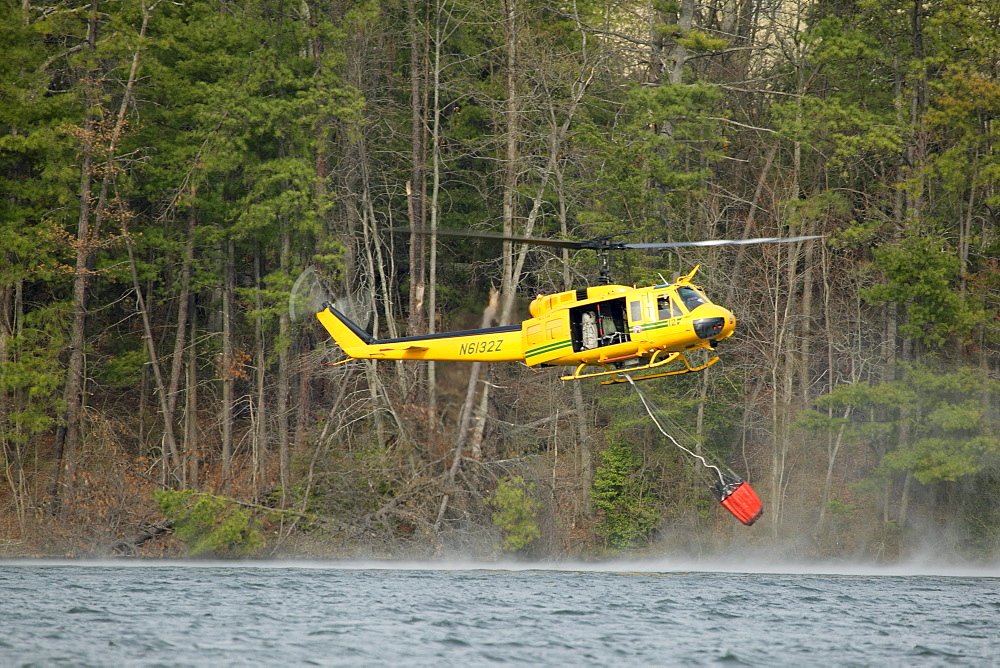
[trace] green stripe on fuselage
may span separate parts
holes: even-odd
[[[560,348],[567,346],[571,346],[571,342],[569,339],[561,341],[548,344],[525,352],[525,359],[536,356],[552,352]]]
[[[642,328],[644,332],[672,326],[679,324],[682,320],[682,318],[673,318],[671,319],[659,321],[642,325]]]

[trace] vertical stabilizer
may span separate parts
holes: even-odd
[[[322,311],[316,313],[316,317],[326,329],[335,342],[349,355],[351,349],[362,348],[376,342],[373,337],[335,308],[327,301]]]

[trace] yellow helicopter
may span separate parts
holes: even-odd
[[[601,256],[601,285],[535,297],[529,306],[530,318],[520,324],[377,340],[328,301],[315,316],[349,358],[374,359],[502,362],[519,360],[530,366],[561,366],[574,368],[560,379],[602,378],[602,385],[627,381],[626,372],[632,380],[643,380],[704,370],[720,359],[714,355],[694,366],[685,355],[701,348],[712,352],[719,342],[733,334],[737,320],[729,310],[710,301],[700,287],[692,282],[700,266],[670,284],[633,287],[610,284],[608,250],[653,249],[698,246],[794,242],[822,238],[811,236],[632,244],[612,241],[610,236],[583,241],[533,238],[437,229],[436,234],[483,237],[508,241],[598,251]]]

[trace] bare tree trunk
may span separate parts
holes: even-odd
[[[838,383],[835,364],[835,343],[834,336],[836,331],[833,322],[834,314],[831,308],[831,289],[829,279],[829,266],[827,249],[825,244],[820,244],[821,260],[821,276],[823,287],[823,320],[825,328],[826,346],[826,356],[827,380],[826,391],[831,392]]]
[[[256,420],[252,451],[253,465],[252,485],[257,489],[263,480],[263,473],[265,469],[268,431],[267,427],[268,411],[266,405],[265,379],[267,362],[264,333],[262,290],[263,290],[261,249],[257,246],[254,251],[254,268],[255,306],[257,313],[254,320],[255,342],[255,388]]]
[[[907,471],[905,475],[898,511],[898,527],[903,530],[906,525],[909,501],[910,497],[910,490],[913,476],[911,471]]]
[[[593,482],[593,472],[591,438],[587,417],[586,405],[581,382],[573,382],[573,389],[574,405],[577,411],[578,449],[578,458],[580,473],[580,481],[584,512],[588,514],[592,513],[592,501],[590,493]]]
[[[367,175],[364,180],[362,221],[364,225],[365,237],[369,242],[365,247],[367,263],[371,284],[376,286],[376,279],[381,288],[378,292],[384,296],[382,302],[382,314],[388,336],[394,338],[399,336],[399,332],[392,310],[393,299],[395,291],[394,286],[390,278],[392,271],[387,271],[387,259],[384,255],[381,243],[375,227],[377,218],[372,204]],[[378,325],[374,324],[372,334],[378,336]],[[378,323],[378,309],[374,314]]]
[[[465,399],[460,414],[460,419],[453,458],[448,474],[447,485],[449,489],[454,485],[455,479],[462,460],[464,447],[469,438],[471,420],[475,412],[473,406],[475,400],[482,363],[477,361],[471,363],[469,380]],[[499,303],[499,295],[494,289],[491,293],[489,304],[484,312],[481,327],[488,327],[496,317]],[[446,492],[443,496],[435,524],[436,530],[439,526],[447,509],[450,496],[450,492]],[[484,402],[488,396],[487,386],[484,385],[481,395]],[[480,453],[473,453],[478,457]]]
[[[424,137],[421,58],[424,41],[418,30],[416,0],[408,0],[407,5],[408,28],[411,41],[410,66],[411,100],[411,146],[412,166],[411,179],[407,192],[411,229],[423,229],[425,220],[424,210],[425,174],[423,141]],[[416,335],[425,332],[424,310],[425,276],[425,237],[415,231],[410,234],[410,270],[411,286],[409,298],[409,335]]]
[[[56,437],[56,460],[58,465],[53,487],[53,499],[60,511],[72,504],[76,454],[81,436],[80,425],[83,401],[85,334],[87,307],[87,290],[92,243],[90,224],[96,128],[99,106],[96,75],[89,67],[84,76],[84,96],[85,114],[81,160],[80,203],[76,242],[76,257],[73,286],[73,316],[70,338],[70,352],[63,394],[63,399],[66,407]],[[92,52],[96,49],[97,37],[98,0],[90,2],[86,49]]]
[[[502,205],[503,235],[512,236],[515,232],[516,202],[516,190],[519,174],[519,165],[520,119],[521,113],[518,80],[519,67],[518,58],[519,27],[518,23],[517,0],[505,0],[505,35],[506,63],[505,68],[506,96],[504,113],[506,126]],[[500,325],[509,325],[510,311],[506,303],[513,303],[517,283],[514,271],[514,248],[512,242],[504,241],[503,248],[501,286],[500,291],[504,304],[500,312]]]
[[[814,244],[806,244],[801,298],[798,311],[801,323],[798,355],[799,359],[798,371],[799,391],[803,403],[809,402],[809,385],[811,318],[813,275],[813,260]],[[802,149],[801,142],[793,141],[793,162],[792,183],[788,196],[790,201],[798,201],[802,194],[803,189],[801,184],[802,172]],[[796,65],[796,85],[798,94],[796,98],[796,118],[801,124],[803,117],[803,102],[808,86],[804,62],[798,61]],[[805,235],[810,234],[812,224],[808,223],[798,232]],[[790,262],[790,269],[794,268],[794,262]],[[790,393],[789,400],[794,397]],[[790,282],[789,289],[793,289]],[[788,373],[793,373],[789,368]]]
[[[695,448],[695,452],[700,455],[702,450],[702,444],[704,441],[704,418],[705,406],[709,382],[709,375],[710,369],[701,372],[698,382],[699,386],[698,395],[699,397],[696,414],[695,437],[696,435]]]
[[[900,63],[900,56],[897,51],[893,56],[893,76],[895,119],[897,126],[901,128],[905,126],[906,122],[905,74]],[[907,188],[893,188],[893,219],[897,232],[903,229],[908,203]],[[911,157],[907,153],[898,159],[896,179],[901,181],[905,176],[907,161]]]
[[[443,39],[442,12],[441,0],[436,0],[435,5],[434,38],[434,57],[432,69],[432,105],[430,111],[433,120],[431,133],[432,157],[432,184],[430,202],[430,237],[427,241],[429,245],[428,318],[427,333],[437,332],[437,289],[437,240],[436,233],[438,225],[441,158],[440,143],[440,101],[441,47]],[[437,399],[436,362],[427,361],[427,400],[428,428],[433,430],[437,421]]]
[[[783,286],[779,280],[780,289],[775,299],[773,318],[773,328],[775,336],[773,347],[775,354],[771,369],[772,395],[771,415],[772,425],[772,500],[774,523],[773,534],[777,536],[783,519],[784,505],[784,492],[787,485],[787,465],[790,449],[789,415],[793,396],[792,378],[795,366],[793,342],[788,341],[789,317],[794,308],[795,278],[795,264],[794,259],[797,249],[789,248],[784,263],[785,280]],[[776,269],[776,275],[782,274],[782,264],[779,260]],[[784,308],[781,307],[780,294],[784,295]],[[781,258],[781,248],[777,256]]]
[[[483,397],[488,397],[488,385],[484,383],[481,393],[478,386],[482,363],[475,362],[471,364],[469,380],[467,387],[466,397],[460,412],[460,420],[456,450],[456,458],[460,457],[461,449],[465,442],[469,440],[469,433],[471,420],[478,415],[473,405],[477,392]],[[499,295],[496,290],[491,290],[489,302],[483,314],[481,327],[490,327],[497,315],[499,300]],[[481,457],[481,441],[479,452],[473,447],[473,457]]]
[[[10,284],[0,285],[0,368],[5,367],[11,360],[11,347],[14,329],[13,298],[15,287]],[[0,386],[0,436],[4,436],[9,428],[8,424],[11,411],[11,393],[6,389]],[[6,448],[6,441],[0,442],[0,447]],[[0,451],[0,457],[4,456],[4,452]],[[4,251],[4,256],[9,257],[8,253]]]
[[[814,254],[815,244],[806,242],[802,280],[802,297],[800,306],[801,320],[801,328],[799,352],[799,388],[802,404],[807,406],[810,399],[811,337],[813,284],[814,280]],[[800,232],[807,235],[813,232],[808,226]]]
[[[85,335],[87,307],[87,293],[95,238],[99,236],[101,221],[107,202],[107,194],[113,178],[117,144],[125,128],[125,116],[131,103],[132,93],[137,76],[140,53],[150,18],[149,9],[142,3],[142,20],[137,47],[133,54],[130,71],[114,125],[107,139],[106,153],[107,157],[97,207],[92,204],[92,190],[96,144],[102,140],[97,131],[100,106],[99,83],[94,69],[88,65],[84,77],[84,95],[85,115],[81,167],[80,208],[78,223],[73,298],[73,320],[70,339],[70,355],[64,392],[66,406],[63,425],[56,433],[56,451],[57,471],[53,497],[61,510],[72,504],[73,484],[76,454],[81,438],[80,420],[82,416],[84,399]],[[96,51],[99,13],[99,0],[91,0],[88,12],[88,29],[85,47],[90,52]],[[93,214],[94,220],[92,229],[89,221]]]
[[[281,507],[285,507],[287,500],[286,494],[290,483],[289,422],[288,400],[290,391],[290,381],[291,371],[289,361],[289,317],[287,309],[282,309],[279,315],[279,336],[277,392],[276,403],[276,427],[278,431],[279,463],[279,474],[281,490]],[[280,267],[282,274],[287,275],[289,271],[291,248],[291,240],[287,221],[282,221]]]
[[[683,69],[687,62],[689,55],[689,50],[680,42],[675,40],[672,48],[669,81],[672,85],[680,85],[683,80]],[[692,28],[695,5],[694,0],[681,0],[678,21],[679,37],[686,37]]]
[[[888,302],[882,310],[885,323],[885,333],[883,337],[883,350],[884,366],[882,378],[882,382],[891,382],[896,379],[897,363],[897,340],[898,308],[896,302]]]
[[[758,177],[753,197],[747,213],[741,238],[746,239],[750,238],[758,210],[760,206],[765,185],[780,146],[777,141],[768,153],[763,167]],[[732,266],[738,270],[745,265],[745,258],[748,246],[740,245],[736,247],[736,254]],[[730,303],[733,298],[735,288],[741,281],[729,281],[726,287],[724,304]]]
[[[184,450],[187,463],[185,485],[193,489],[198,489],[199,469],[199,429],[197,404],[198,400],[197,385],[197,348],[195,344],[196,325],[193,295],[189,309],[190,333],[187,359],[186,400],[186,415],[185,446]]]
[[[293,449],[299,453],[305,445],[307,436],[312,421],[311,416],[312,397],[311,386],[313,363],[309,353],[313,348],[311,340],[306,334],[301,346],[297,363],[299,379],[298,394],[298,404],[296,409],[295,434],[293,441]]]
[[[186,341],[187,327],[194,255],[194,238],[197,221],[196,209],[194,205],[194,198],[196,194],[196,190],[193,185],[190,190],[191,204],[188,208],[188,217],[187,236],[181,270],[175,335],[175,339],[171,363],[171,371],[168,389],[168,406],[169,414],[166,419],[173,421],[176,413],[176,405],[179,394],[182,371],[184,367],[184,350]]]
[[[381,244],[375,229],[375,217],[370,195],[368,173],[363,147],[359,145],[362,177],[362,203],[361,220],[366,242],[364,247],[365,255],[365,268],[370,285],[374,286],[380,284],[384,296],[382,304],[386,327],[391,338],[397,336],[396,324],[391,311],[393,289],[386,272],[386,265],[383,259]],[[385,443],[385,427],[382,412],[378,410],[380,400],[378,391],[380,384],[377,371],[378,360],[365,361],[366,378],[369,390],[377,441],[381,443]],[[373,334],[378,337],[379,325],[379,311],[377,306],[374,310]],[[400,379],[401,386],[405,383]]]
[[[814,534],[820,534],[825,518],[827,506],[830,500],[832,485],[832,479],[835,468],[836,459],[840,449],[846,424],[842,424],[835,438],[831,434],[827,436],[827,464],[818,520],[814,529]],[[844,411],[843,420],[848,420],[852,412],[852,407],[848,406]],[[828,416],[832,417],[832,409],[828,409]]]
[[[919,224],[923,213],[923,188],[926,176],[924,168],[926,153],[925,113],[927,106],[927,78],[923,37],[923,22],[924,4],[919,0],[912,0],[911,45],[913,50],[912,61],[920,64],[921,70],[916,75],[911,87],[912,91],[910,106],[911,139],[907,146],[907,164],[910,178],[917,185],[904,189],[908,197],[907,211],[912,213],[912,219]]]
[[[576,414],[577,444],[577,457],[583,512],[589,515],[592,509],[592,500],[589,491],[592,485],[592,454],[587,412],[581,382],[573,382],[573,401]],[[554,173],[558,194],[558,213],[562,238],[569,238],[568,210],[562,170],[557,163]],[[571,290],[573,286],[570,274],[569,253],[567,249],[562,249],[563,277],[563,290]]]
[[[23,451],[16,439],[21,432],[20,419],[13,414],[21,404],[20,391],[0,389],[0,463],[10,491],[18,524],[23,527],[26,519],[26,510],[29,504],[26,492],[26,474],[23,458]],[[21,291],[22,281],[18,279],[11,284],[0,286],[0,367],[4,367],[18,358],[14,342],[15,336],[21,322]]]
[[[222,328],[222,355],[221,366],[222,390],[222,403],[220,419],[222,423],[221,447],[222,465],[222,480],[223,490],[230,483],[232,476],[234,386],[236,375],[234,355],[232,315],[235,283],[234,270],[234,243],[232,239],[227,239],[224,246],[225,250],[223,257]]]
[[[960,289],[960,295],[964,300],[967,290],[967,276],[969,260],[970,242],[972,234],[972,223],[974,210],[975,196],[975,188],[970,185],[966,213],[963,221],[960,221],[959,226],[960,231],[959,238],[960,281],[959,285]]]
[[[157,354],[149,315],[139,280],[131,241],[126,241],[137,306],[141,315],[147,350],[150,360],[149,364],[152,370],[163,423],[163,478],[165,485],[180,481],[181,463],[172,421],[168,419],[169,411],[166,385],[162,376],[161,365]],[[125,235],[127,240],[127,230]]]
[[[562,123],[559,123],[553,103],[549,108],[550,130],[548,137],[548,155],[546,164],[539,176],[539,181],[532,206],[519,233],[529,237],[540,214],[549,182],[558,171],[559,154],[581,101],[594,77],[595,70],[592,66],[586,77],[581,76],[571,87],[571,98]],[[528,252],[528,244],[520,244],[520,248],[516,255],[504,253],[505,266],[510,259],[510,274],[508,280],[506,272],[503,279],[508,285],[508,291],[501,290],[500,324],[507,324],[511,322],[516,290]],[[511,202],[510,212],[513,215],[516,181],[508,184],[510,188]],[[516,162],[517,142],[513,143],[514,152],[511,163]],[[513,216],[510,222],[510,226],[513,230]],[[517,94],[513,88],[508,93]],[[505,242],[505,250],[511,246]],[[505,185],[505,198],[508,192]]]
[[[489,382],[484,381],[479,403],[474,415],[474,421],[472,435],[469,449],[472,457],[478,459],[482,459],[482,446],[484,439],[489,407],[490,392],[489,391],[490,386]],[[487,372],[489,368],[487,365]]]
[[[664,32],[661,28],[662,24],[660,21],[663,18],[659,16],[657,12],[651,10],[648,15],[649,50],[649,66],[650,64],[649,79],[650,83],[659,85],[662,84],[664,57]]]

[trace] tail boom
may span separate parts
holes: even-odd
[[[441,360],[475,361],[510,361],[523,360],[521,325],[447,332],[390,339],[375,339],[328,303],[326,308],[315,315],[333,339],[349,357],[364,359]]]

